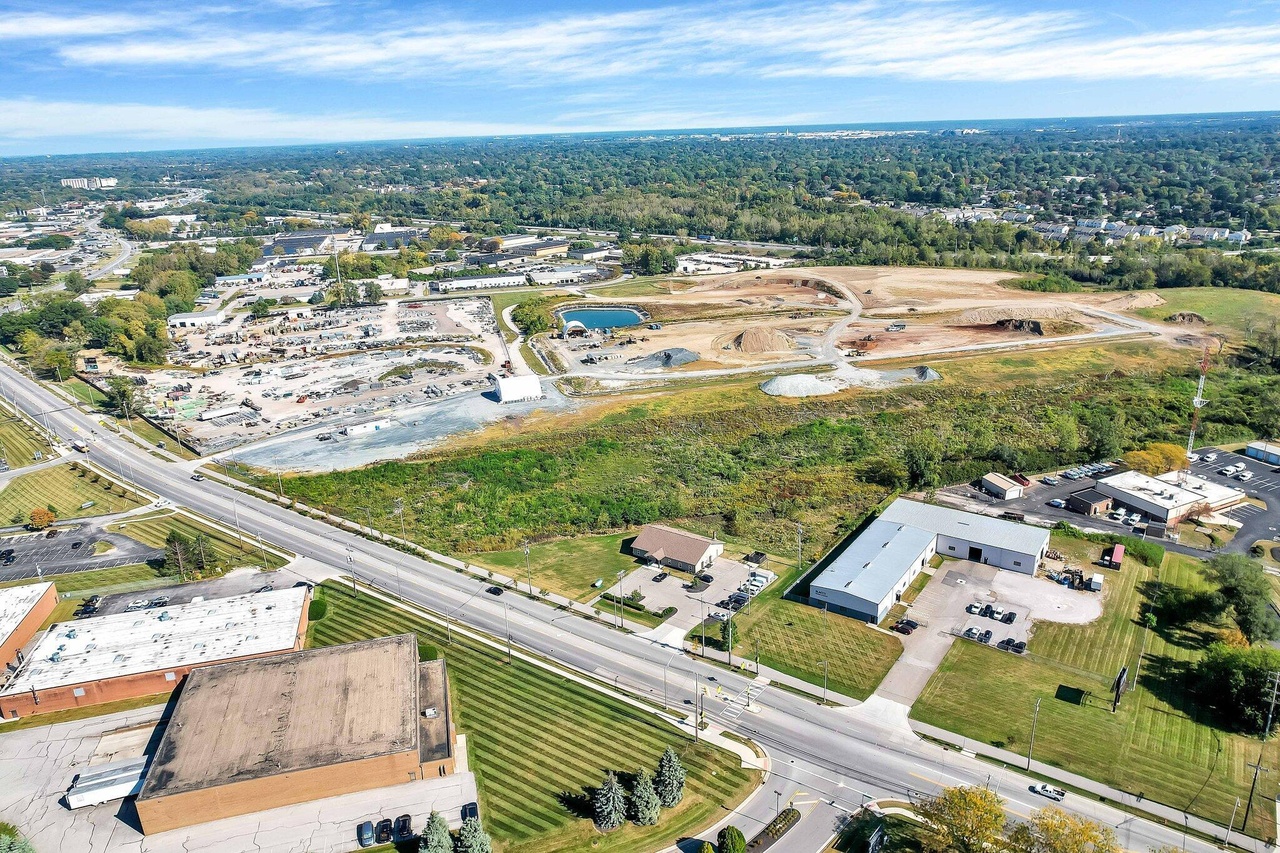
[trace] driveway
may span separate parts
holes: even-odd
[[[677,607],[676,613],[648,635],[661,642],[678,647],[682,645],[683,637],[706,617],[725,608],[717,608],[716,604],[738,590],[755,568],[744,563],[722,557],[715,560],[708,572],[715,579],[699,592],[692,589],[681,574],[668,574],[658,569],[639,568],[630,573],[621,584],[622,594],[628,595],[638,588],[644,597],[643,606],[656,613],[669,606]],[[609,602],[599,602],[593,606],[608,612]],[[616,584],[607,591],[617,595],[620,587]]]

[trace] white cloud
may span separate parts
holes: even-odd
[[[87,136],[133,140],[200,140],[228,142],[362,140],[473,135],[494,135],[539,132],[561,128],[472,122],[407,120],[356,114],[290,114],[268,109],[223,108],[199,108],[128,103],[98,103],[20,99],[0,99],[0,113],[7,118],[0,126],[0,140],[28,140]]]
[[[1114,20],[1068,12],[1014,11],[950,2],[867,0],[839,3],[794,2],[761,6],[741,1],[735,4],[680,4],[614,13],[516,15],[503,23],[436,16],[428,23],[391,13],[368,15],[374,26],[362,28],[356,15],[339,26],[278,23],[226,30],[206,21],[113,40],[81,39],[58,48],[68,62],[105,67],[137,66],[260,69],[293,74],[365,78],[371,75],[433,79],[481,74],[497,75],[505,85],[549,85],[644,75],[674,79],[718,75],[810,77],[887,77],[917,80],[1022,81],[1052,79],[1095,80],[1174,77],[1251,78],[1280,76],[1280,26],[1213,26],[1116,36]],[[327,0],[274,0],[278,3],[323,3]]]
[[[145,31],[155,27],[156,19],[127,14],[58,15],[43,13],[7,13],[0,16],[0,40],[31,40],[74,37],[92,37]]]

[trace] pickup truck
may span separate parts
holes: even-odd
[[[1059,788],[1054,787],[1046,783],[1041,783],[1032,787],[1031,790],[1035,793],[1050,799],[1057,801],[1062,801],[1065,797],[1065,791]]]

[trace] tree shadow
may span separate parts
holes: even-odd
[[[1227,605],[1217,593],[1206,590],[1192,590],[1160,581],[1148,580],[1137,584],[1138,592],[1146,598],[1145,612],[1155,616],[1154,631],[1165,643],[1190,650],[1204,649],[1218,638],[1214,625],[1221,620]],[[1137,619],[1135,623],[1143,625],[1142,619]]]
[[[1197,701],[1193,691],[1191,662],[1176,659],[1163,655],[1148,654],[1144,659],[1139,683],[1158,700],[1172,709],[1194,721],[1208,712],[1203,704]]]
[[[597,787],[587,787],[581,792],[562,791],[556,795],[557,800],[570,814],[577,818],[590,820],[594,818],[592,803]]]

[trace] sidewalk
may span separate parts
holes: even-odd
[[[1217,824],[1184,812],[1174,807],[1143,798],[1138,794],[1119,790],[1055,766],[1032,760],[1031,772],[1097,796],[1100,802],[1117,804],[1131,810],[1140,811],[1158,823],[1174,827],[1185,826],[1220,842],[1225,840],[1227,829]],[[958,747],[963,751],[982,755],[1005,763],[1017,771],[1026,772],[1028,764],[1026,756],[970,739],[918,721],[910,720],[911,727],[918,733]],[[1231,830],[1232,844],[1247,849],[1263,850],[1263,842],[1236,830]],[[1258,808],[1268,808],[1272,805],[1268,798],[1262,796]]]

